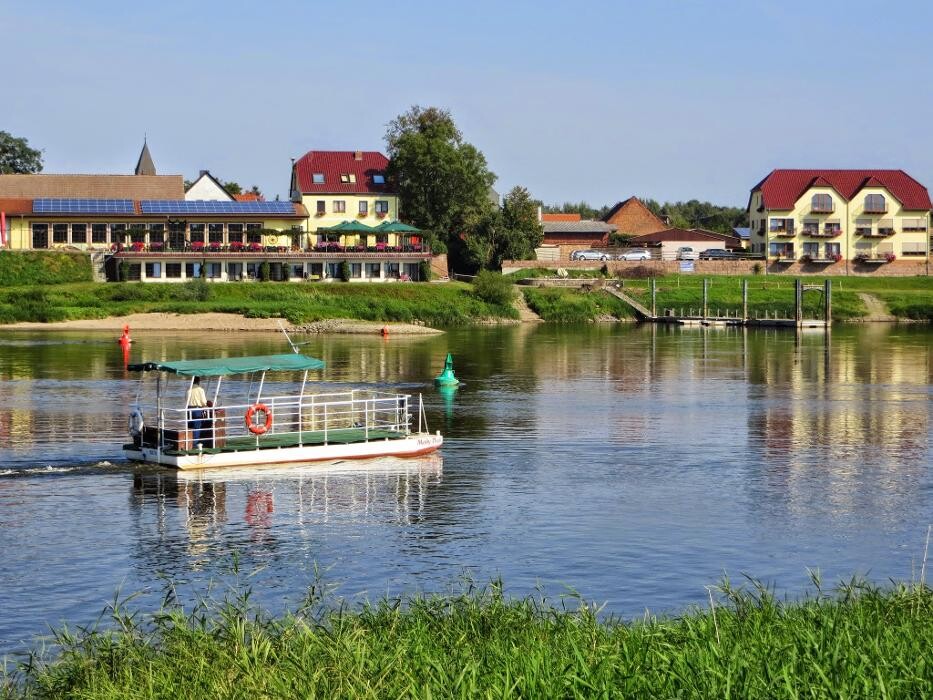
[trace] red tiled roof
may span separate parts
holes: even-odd
[[[677,228],[669,228],[664,230],[633,237],[630,242],[635,243],[659,242],[668,241],[675,241],[679,242],[688,241],[723,241],[725,237],[721,234],[708,233],[695,230],[689,230]]]
[[[753,188],[752,193],[761,189],[764,208],[771,210],[788,210],[793,208],[797,200],[812,186],[816,185],[833,187],[845,200],[851,200],[856,193],[867,186],[884,187],[908,210],[931,210],[930,195],[925,187],[901,170],[810,170],[776,169]]]
[[[570,222],[581,221],[581,215],[578,213],[542,213],[541,218],[541,222]]]
[[[0,210],[7,215],[32,214],[32,199],[24,198],[0,198]]]
[[[233,196],[235,201],[265,201],[263,196],[252,192],[245,192],[247,193],[234,194]]]
[[[369,151],[309,151],[295,162],[294,171],[297,188],[301,193],[352,194],[371,194],[391,193],[386,184],[373,184],[373,175],[384,174],[389,161],[382,153]],[[316,172],[324,175],[324,182],[320,184],[313,183],[313,176]],[[355,175],[356,182],[341,182],[341,175]]]

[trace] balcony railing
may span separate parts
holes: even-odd
[[[829,205],[815,204],[811,205],[810,211],[813,213],[834,213],[834,206],[831,202]]]
[[[261,256],[331,258],[337,255],[352,255],[358,257],[393,257],[411,255],[425,256],[431,254],[430,247],[425,245],[384,246],[344,246],[337,244],[321,244],[314,247],[266,246],[257,243],[247,244],[210,244],[206,245],[188,244],[181,246],[169,246],[157,243],[149,244],[134,243],[127,245],[115,243],[111,250],[118,255],[203,256]]]
[[[770,233],[775,236],[781,236],[792,237],[796,235],[796,231],[792,228],[785,228],[774,228],[770,229]]]
[[[867,214],[882,214],[887,213],[888,209],[887,204],[883,203],[884,204],[865,204],[863,211]]]
[[[891,236],[896,233],[894,229],[890,228],[879,228],[876,230],[872,228],[857,228],[855,232],[858,235],[865,237],[882,238]]]

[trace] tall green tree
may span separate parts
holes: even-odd
[[[424,230],[428,240],[436,246],[439,241],[450,247],[452,256],[458,255],[462,248],[460,241],[493,206],[488,198],[488,192],[497,177],[488,169],[485,157],[479,149],[464,140],[449,111],[434,107],[414,106],[389,123],[385,136],[389,161],[387,175],[400,196],[401,219]]]
[[[28,174],[41,172],[43,167],[41,151],[31,148],[25,138],[18,138],[5,131],[0,131],[0,174]]]
[[[534,257],[534,250],[543,241],[543,228],[538,220],[537,203],[526,188],[517,185],[505,197],[502,209],[492,208],[483,216],[463,239],[463,246],[465,250],[464,261],[469,270],[500,268],[503,261],[510,259],[530,259]]]

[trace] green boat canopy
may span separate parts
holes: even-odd
[[[186,376],[220,376],[267,371],[299,371],[324,369],[325,363],[321,360],[299,354],[292,353],[276,355],[174,361],[168,362],[149,362],[128,365],[128,371],[161,371]]]
[[[376,226],[375,230],[382,232],[401,233],[419,233],[422,231],[417,228],[398,221],[391,222],[384,222]]]
[[[349,232],[364,233],[372,233],[377,229],[357,221],[344,221],[331,227],[321,227],[317,229],[317,232],[334,232],[345,233]]]

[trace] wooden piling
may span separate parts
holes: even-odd
[[[652,316],[656,316],[656,280],[652,277],[650,280],[651,304],[651,312]]]
[[[831,301],[832,289],[832,283],[830,279],[826,279],[824,282],[824,326],[828,328],[831,324],[831,319],[832,305]]]
[[[709,280],[704,277],[703,282],[702,312],[702,318],[708,318],[708,286]]]
[[[742,283],[742,315],[743,321],[748,321],[748,280],[743,278]]]

